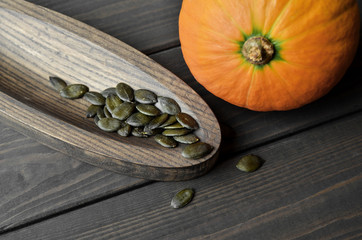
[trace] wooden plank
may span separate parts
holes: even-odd
[[[182,1],[180,0],[113,0],[88,0],[86,3],[81,0],[64,1],[60,0],[28,0],[28,1],[51,9],[81,21],[115,37],[147,54],[175,46],[179,45],[178,32],[178,17]]]
[[[235,168],[240,155],[228,161],[222,161],[210,174],[194,180],[174,183],[159,182],[65,214],[4,235],[4,239],[34,238],[39,239],[126,239],[265,239],[356,239],[361,237],[362,211],[361,199],[362,191],[362,112],[349,116],[255,149],[250,152],[261,156],[265,161],[264,165],[254,173],[244,173]],[[184,187],[193,187],[197,192],[192,202],[186,208],[175,210],[169,206],[172,195]]]
[[[179,47],[151,55],[151,57],[162,65],[170,70],[183,80],[200,95],[209,105],[215,114],[221,125],[223,131],[223,139],[224,143],[221,150],[224,153],[232,153],[250,148],[285,136],[324,122],[362,109],[362,83],[360,80],[360,69],[362,65],[362,39],[361,41],[356,56],[351,66],[341,81],[330,93],[318,100],[301,108],[289,111],[279,112],[256,112],[234,106],[212,95],[194,79],[183,59],[181,50]]]
[[[83,204],[87,202],[96,201],[106,196],[117,194],[145,183],[145,180],[129,177],[94,167],[71,158],[36,142],[32,138],[26,137],[16,132],[0,122],[0,226],[1,231],[28,223],[38,219],[64,211]]]

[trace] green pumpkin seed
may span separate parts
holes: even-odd
[[[101,93],[104,98],[106,98],[111,94],[117,95],[116,94],[116,88],[114,87],[110,87],[112,88],[108,88],[102,91]]]
[[[177,122],[171,125],[165,126],[164,129],[180,129],[185,127],[181,125],[181,124]]]
[[[197,136],[192,133],[189,134],[181,136],[174,136],[173,138],[178,142],[186,144],[192,144],[198,142],[200,140]]]
[[[152,119],[152,117],[145,115],[139,112],[132,114],[126,121],[126,123],[130,125],[135,127],[139,127],[147,125]]]
[[[181,112],[181,109],[177,102],[173,99],[166,97],[158,97],[158,100],[160,104],[161,111],[167,113],[171,115],[175,115],[180,112]]]
[[[169,115],[166,113],[164,113],[160,115],[151,120],[148,124],[147,127],[152,130],[153,129],[155,129],[162,125],[168,118]]]
[[[91,92],[88,92],[84,94],[84,98],[89,102],[94,105],[101,105],[101,106],[105,104],[105,99],[100,93],[96,92],[89,91]]]
[[[60,91],[60,95],[65,98],[71,99],[75,99],[83,97],[85,93],[89,91],[89,88],[86,86],[82,84],[72,84],[65,87],[65,88]]]
[[[136,107],[138,111],[146,115],[151,116],[156,116],[160,114],[161,112],[156,106],[152,105],[142,104],[138,104]]]
[[[98,123],[100,119],[97,115],[94,117],[94,122],[98,127]]]
[[[98,127],[104,131],[111,132],[117,131],[121,126],[121,121],[117,120],[119,119],[111,118],[101,118],[103,119],[99,119],[98,124],[97,122]]]
[[[64,89],[67,85],[67,83],[65,81],[58,77],[49,77],[50,82],[52,86],[55,90],[60,91]]]
[[[161,134],[157,134],[154,138],[157,143],[164,147],[171,148],[173,148],[177,146],[177,142],[171,137],[168,137]]]
[[[181,208],[185,206],[189,203],[190,203],[194,196],[194,190],[190,188],[185,188],[187,189],[184,189],[175,194],[171,201],[171,207],[176,208]]]
[[[128,102],[124,102],[116,108],[114,110],[112,113],[112,116],[117,119],[121,120],[125,120],[131,115],[135,108],[135,104],[133,103]]]
[[[168,129],[163,131],[162,134],[166,136],[172,136],[170,137],[176,136],[180,136],[185,135],[191,132],[191,130],[189,129],[183,128],[181,129]]]
[[[259,157],[255,155],[249,154],[250,155],[243,156],[238,162],[236,166],[239,170],[246,172],[252,172],[256,170],[261,166],[263,162]]]
[[[123,103],[122,102],[122,101],[117,95],[111,94],[106,98],[106,106],[109,112],[112,113],[114,110],[116,108]]]
[[[195,130],[199,128],[199,126],[195,119],[189,115],[190,114],[179,112],[176,116],[177,121],[183,126],[186,128]]]
[[[116,87],[116,93],[121,100],[129,102],[132,102],[134,98],[134,90],[128,85],[124,83],[118,83]]]
[[[136,101],[143,104],[152,104],[157,102],[157,95],[151,91],[144,89],[139,89],[135,91],[134,92],[134,96]]]
[[[108,110],[106,106],[104,106],[103,111],[106,118],[112,118],[112,115]]]
[[[134,136],[143,138],[147,138],[148,136],[143,130],[143,128],[139,127],[135,127],[134,129],[133,127],[131,134]]]
[[[198,159],[203,157],[210,153],[213,149],[214,148],[210,145],[206,143],[202,142],[199,142],[188,145],[183,149],[182,154],[183,157],[193,159]]]
[[[176,117],[173,115],[171,115],[164,123],[159,126],[161,128],[163,128],[172,124],[176,123],[177,121]]]
[[[106,118],[106,116],[103,109],[100,107],[97,111],[97,116],[99,119]]]
[[[117,130],[117,132],[120,136],[124,136],[125,137],[129,136],[132,130],[132,127],[129,125],[125,123],[122,123],[121,126],[121,128]]]
[[[98,109],[101,109],[101,106],[93,105],[93,104],[89,106],[86,112],[86,116],[87,118],[91,118],[95,116],[96,116]]]

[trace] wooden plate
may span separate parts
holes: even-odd
[[[34,138],[38,141],[70,156],[99,167],[132,176],[149,179],[168,181],[185,180],[199,176],[207,172],[215,162],[221,139],[220,128],[216,118],[203,99],[181,80],[146,56],[122,42],[106,34],[80,22],[55,12],[24,1],[16,0],[0,0],[0,56],[1,60],[0,77],[0,99],[1,103],[0,114],[3,122],[14,127],[19,131]],[[144,88],[154,91],[157,95],[171,97],[179,103],[183,112],[189,113],[198,121],[200,128],[195,132],[201,139],[214,147],[213,152],[205,157],[197,160],[189,160],[181,156],[182,146],[172,149],[167,149],[159,145],[151,138],[143,139],[135,137],[122,138],[115,133],[106,133],[97,128],[92,119],[87,119],[84,115],[89,104],[83,99],[75,100],[63,99],[50,85],[48,76],[57,76],[69,83],[81,83],[89,86],[91,91],[101,91],[120,82],[128,83],[135,89]]]

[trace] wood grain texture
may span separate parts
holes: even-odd
[[[216,169],[203,177],[189,181],[173,183],[161,182],[120,195],[113,198],[48,220],[2,236],[6,239],[33,238],[40,239],[203,239],[355,239],[361,237],[362,209],[360,198],[362,191],[362,112],[261,147],[251,151],[265,159],[264,165],[254,173],[239,172],[235,167],[240,155],[228,161],[221,161]],[[169,206],[172,195],[184,187],[193,187],[197,192],[192,202],[186,208],[175,210]]]
[[[0,226],[0,232],[52,215],[62,212],[89,202],[96,201],[106,196],[117,194],[146,183],[148,181],[118,174],[86,164],[38,143],[33,139],[20,134],[0,123]]]
[[[25,138],[6,127],[7,134],[1,132],[0,137],[2,141],[0,151],[1,176],[0,187],[2,206],[0,210],[3,214],[1,219],[6,221],[1,224],[2,229],[7,229],[71,209],[98,198],[103,199],[131,188],[132,184],[129,179],[138,180],[97,169],[69,158],[65,155],[54,151],[35,142],[36,138],[31,139]],[[183,79],[209,103],[216,114],[218,119],[229,126],[231,132],[228,140],[224,145],[224,153],[232,153],[284,137],[290,134],[307,129],[311,127],[360,109],[361,103],[361,82],[359,77],[361,62],[361,51],[357,54],[354,64],[342,81],[329,95],[319,101],[297,111],[277,113],[257,113],[235,107],[212,96],[193,79],[182,59],[179,48],[175,48],[150,56],[154,59]],[[93,25],[109,28],[117,26],[117,22],[111,17],[104,21],[102,16],[108,16],[104,11],[111,1],[105,1],[89,0],[86,5],[81,1],[72,1],[49,0],[40,2],[44,5],[53,5],[61,12],[66,12],[75,18],[79,16],[88,18],[84,21]],[[123,29],[130,27],[138,28],[138,23],[143,21],[144,15],[136,21],[124,21],[125,26],[118,26]],[[128,6],[128,8],[140,13],[147,10],[137,0],[132,2],[138,2],[138,5]],[[214,171],[223,171],[227,160],[233,164],[234,160],[226,159],[224,154],[221,160],[222,164],[216,167]],[[219,179],[213,174],[212,177],[205,178],[209,184],[219,183]],[[155,30],[152,35],[145,36],[145,44],[158,36]],[[182,187],[182,183],[173,185],[166,189],[171,197],[171,191],[175,191],[177,186]],[[114,1],[115,5],[131,4],[132,1]],[[113,34],[127,38],[130,30],[124,35],[116,30]],[[348,228],[347,224],[342,226],[338,220],[335,231],[342,228]],[[77,4],[72,13],[72,2]],[[308,221],[308,218],[302,219],[298,218],[298,221]],[[223,236],[228,229],[219,232]],[[132,39],[132,41],[143,41],[143,39]],[[200,221],[208,222],[200,216]],[[84,181],[80,180],[83,176],[87,176]],[[54,176],[53,170],[60,174]],[[22,177],[23,172],[28,177]],[[314,187],[316,192],[319,185]],[[85,14],[81,13],[84,8]],[[251,231],[250,236],[255,232]],[[353,218],[351,223],[355,223]]]
[[[180,79],[138,51],[104,33],[90,27],[73,19],[23,1],[4,1],[0,2],[1,20],[1,41],[3,45],[1,49],[1,88],[0,99],[3,103],[0,111],[6,120],[13,123],[21,131],[22,125],[25,133],[56,149],[93,165],[132,176],[149,179],[169,181],[190,179],[206,173],[215,163],[221,139],[218,123],[213,113],[204,101]],[[79,83],[87,85],[92,91],[101,91],[109,87],[114,87],[120,82],[124,82],[136,89],[143,88],[151,90],[160,96],[170,97],[176,100],[183,111],[193,116],[201,127],[195,131],[201,140],[213,146],[214,150],[205,157],[195,160],[180,157],[182,148],[165,149],[152,140],[133,137],[123,138],[115,134],[105,134],[95,126],[92,120],[85,121],[84,114],[89,104],[85,101],[67,101],[61,98],[57,92],[51,89],[48,79],[49,76],[58,76],[70,83]]]
[[[86,1],[80,0],[65,1],[61,0],[29,0],[29,2],[35,3],[66,15],[76,19],[92,26],[119,39],[137,49],[147,54],[151,53],[179,45],[178,32],[178,17],[182,1],[178,0],[91,0]]]

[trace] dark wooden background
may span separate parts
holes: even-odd
[[[195,81],[184,62],[179,44],[177,22],[182,0],[75,0],[71,1],[57,0],[31,0],[31,2],[44,6],[84,22],[111,35],[141,51],[177,75],[199,93],[215,113],[223,129],[223,142],[221,155],[216,166],[206,175],[190,181],[176,182],[157,182],[123,176],[85,164],[40,144],[34,139],[21,135],[5,124],[0,122],[0,239],[315,239],[362,239],[362,68],[361,45],[352,65],[341,82],[328,95],[313,103],[294,111],[258,113],[233,106],[213,96]],[[257,172],[247,174],[234,168],[240,157],[249,153],[260,155],[266,162]],[[195,198],[186,208],[175,210],[169,206],[172,197],[178,190],[189,186],[196,190]],[[358,0],[361,8],[362,0]]]

